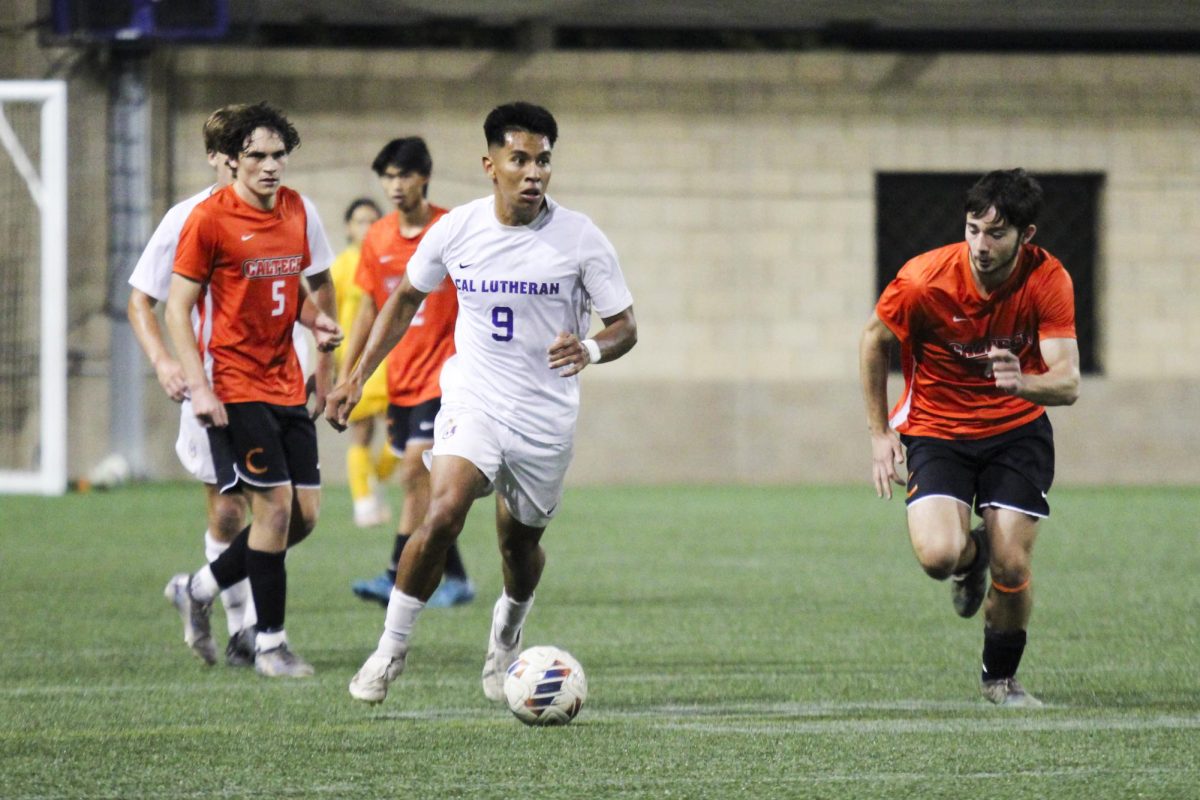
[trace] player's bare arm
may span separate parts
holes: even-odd
[[[344,381],[340,383],[329,396],[325,419],[337,430],[345,430],[350,413],[361,398],[362,387],[367,379],[402,338],[427,294],[414,287],[406,274],[400,284],[391,294],[380,310],[371,328],[362,354]]]
[[[896,336],[876,315],[872,316],[863,332],[860,342],[860,374],[872,449],[872,481],[878,497],[892,499],[892,483],[903,485],[904,481],[898,474],[897,466],[905,461],[904,451],[898,435],[888,424],[887,379],[890,348],[897,342]]]
[[[127,305],[127,315],[136,339],[155,370],[157,379],[167,396],[175,402],[180,402],[186,397],[187,383],[181,366],[171,355],[164,340],[155,309],[157,303],[156,299],[136,288],[132,288],[130,298]]]
[[[344,334],[337,322],[326,314],[317,306],[303,281],[299,284],[301,296],[301,306],[298,321],[312,332],[316,341],[316,345],[319,352],[332,352],[341,344]]]
[[[560,333],[548,350],[548,365],[553,370],[562,369],[561,376],[568,377],[579,374],[588,364],[615,360],[631,350],[637,341],[637,327],[632,306],[617,314],[603,318],[604,328],[590,339],[596,343],[599,357],[594,359],[585,344],[574,334]]]
[[[365,291],[362,295],[346,341],[337,381],[338,385],[345,382],[364,349],[370,333],[378,314],[378,310],[373,295]]]
[[[1019,358],[1009,350],[992,347],[988,354],[996,387],[1003,391],[1042,406],[1072,405],[1078,398],[1080,381],[1079,355],[1077,341],[1072,338],[1048,338],[1040,341],[1040,349],[1048,370],[1040,374],[1030,374],[1022,372]]]
[[[191,321],[191,314],[200,297],[201,284],[175,273],[171,279],[165,314],[167,329],[186,379],[188,392],[196,417],[205,426],[225,427],[228,421],[224,406],[216,396],[210,384],[199,355],[198,347]]]
[[[315,371],[315,384],[316,388],[312,415],[314,419],[320,416],[325,409],[327,398],[332,387],[334,376],[334,361],[331,349],[318,349]],[[336,318],[336,297],[331,275],[328,269],[307,276],[309,297],[323,315],[332,321]]]
[[[300,311],[299,322],[311,330],[315,338],[318,352],[331,352],[336,349],[343,339],[343,333],[337,322],[319,310],[310,298],[306,297]]]

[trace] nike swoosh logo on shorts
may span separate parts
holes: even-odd
[[[390,255],[384,255],[379,257],[380,263],[387,263],[393,260],[394,256]]]
[[[431,430],[434,426],[433,422],[426,421],[422,421],[419,426],[420,430]]]
[[[240,237],[242,241],[247,241],[251,239],[255,236],[255,233],[250,233],[248,234],[244,234]]]

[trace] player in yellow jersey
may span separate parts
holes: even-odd
[[[390,520],[390,509],[382,496],[376,493],[393,471],[397,460],[385,441],[375,457],[371,454],[371,446],[375,433],[377,417],[381,417],[387,412],[388,398],[385,367],[380,366],[365,384],[363,401],[350,421],[351,442],[347,451],[347,476],[353,504],[354,521],[360,528],[385,524]],[[331,273],[337,298],[338,320],[348,331],[357,313],[363,292],[354,279],[360,258],[362,241],[368,228],[382,216],[379,207],[369,198],[358,198],[349,205],[344,216],[348,245],[333,262]],[[335,357],[340,365],[344,350],[344,345],[335,350]]]

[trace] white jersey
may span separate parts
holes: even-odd
[[[165,302],[169,292],[178,241],[188,216],[195,207],[210,196],[217,187],[213,185],[175,205],[165,214],[139,258],[129,279],[129,284],[159,302]],[[307,232],[312,262],[304,274],[309,275],[328,270],[334,258],[316,207],[308,198],[302,196],[307,218]],[[312,373],[312,336],[298,323],[294,329],[295,346],[305,375]],[[197,309],[193,309],[193,325],[199,342],[207,342],[212,330],[199,330],[200,317]],[[205,318],[211,326],[212,313],[205,313]],[[206,304],[212,302],[207,292],[203,300]],[[206,370],[211,373],[211,364],[205,363]]]
[[[456,353],[443,367],[441,382],[444,406],[459,402],[482,411],[531,439],[550,443],[570,440],[574,432],[579,406],[579,377],[565,378],[548,367],[548,349],[560,333],[573,333],[585,339],[593,307],[602,318],[618,314],[633,304],[612,245],[587,216],[567,209],[546,197],[546,208],[530,225],[507,227],[496,218],[493,197],[485,197],[452,210],[430,228],[406,267],[409,280],[419,291],[432,292],[449,273],[458,291],[459,309],[455,332]]]

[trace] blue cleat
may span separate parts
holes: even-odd
[[[476,593],[473,585],[468,578],[467,580],[446,576],[426,603],[426,607],[435,608],[446,608],[469,603],[474,600]]]
[[[395,580],[395,574],[387,570],[372,578],[357,581],[352,584],[352,592],[362,600],[377,602],[387,608]]]

